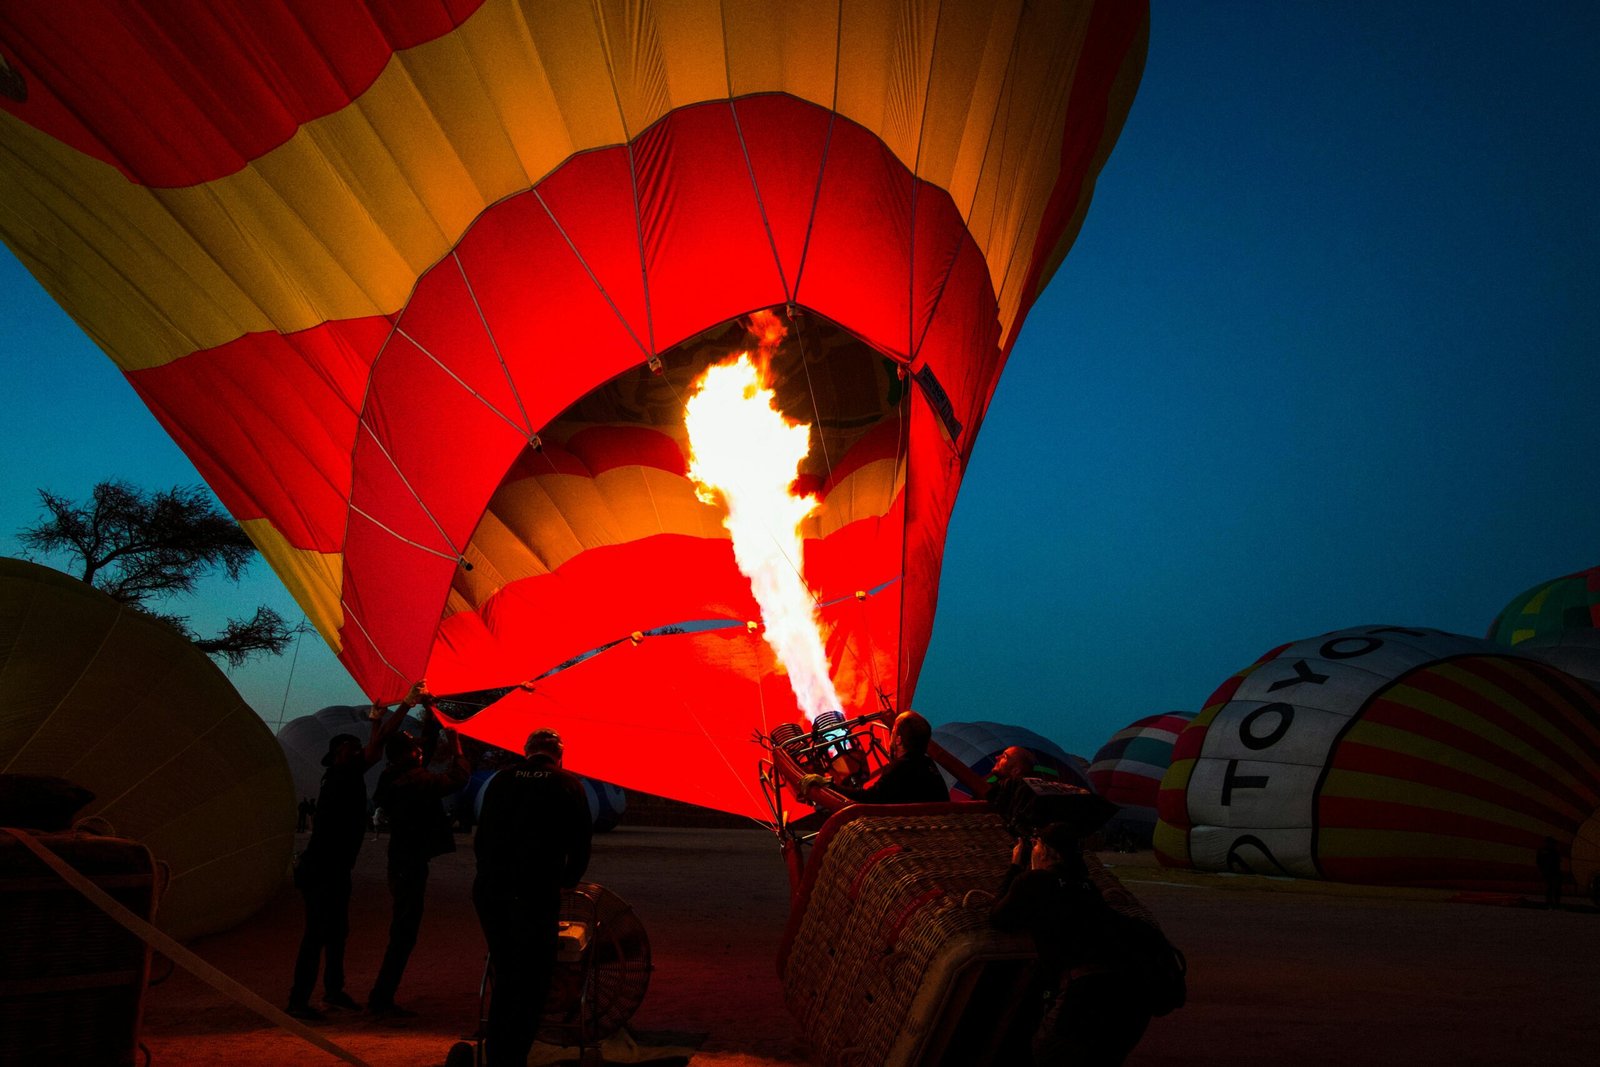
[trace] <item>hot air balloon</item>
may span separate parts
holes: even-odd
[[[1488,638],[1504,645],[1516,646],[1533,639],[1549,639],[1566,631],[1600,629],[1600,567],[1594,567],[1539,584],[1512,599],[1491,624]]]
[[[1547,835],[1568,854],[1580,829],[1600,811],[1600,695],[1554,668],[1483,640],[1418,627],[1370,626],[1336,631],[1276,648],[1223,684],[1179,738],[1161,787],[1155,845],[1159,859],[1170,865],[1372,883],[1454,886],[1520,891],[1540,885],[1533,856]]]
[[[60,572],[20,560],[0,559],[0,687],[7,711],[0,718],[0,772],[66,778],[96,795],[78,814],[108,831],[143,842],[169,870],[171,880],[157,911],[157,924],[174,937],[189,938],[226,929],[255,914],[287,881],[293,851],[295,802],[286,762],[271,733],[215,664],[172,627]]]
[[[682,800],[764,818],[751,733],[794,718],[797,702],[762,635],[749,582],[737,568],[718,507],[699,500],[685,470],[684,390],[744,339],[752,312],[769,311],[785,332],[768,369],[785,414],[812,424],[815,441],[797,484],[822,498],[804,530],[803,582],[821,617],[828,668],[847,712],[909,705],[930,635],[946,528],[977,429],[1026,315],[1073,240],[1141,75],[1147,6],[1110,0],[669,4],[648,0],[416,0],[255,3],[180,0],[141,10],[10,4],[0,14],[0,237],[111,358],[242,525],[370,699],[391,703],[418,677],[443,694],[530,684],[462,724],[464,733],[517,752],[531,727],[560,729],[572,769]]]
[[[1195,716],[1194,712],[1175,711],[1141,718],[1119,731],[1096,753],[1088,774],[1090,784],[1102,796],[1121,808],[1107,823],[1107,834],[1125,837],[1142,847],[1150,845],[1157,818],[1157,799],[1162,778],[1171,764],[1173,746],[1181,732]]]
[[[1033,776],[1056,779],[1085,789],[1092,788],[1080,764],[1081,758],[1068,753],[1048,738],[1021,726],[985,721],[945,723],[934,728],[933,740],[981,778],[991,778],[994,764],[1005,749],[1012,746],[1022,746],[1034,755]],[[941,771],[956,798],[969,797],[968,790],[945,771]]]
[[[1547,662],[1595,688],[1600,688],[1600,566],[1540,584],[1513,599],[1497,617],[1489,632],[1490,639],[1516,648],[1518,652]]]

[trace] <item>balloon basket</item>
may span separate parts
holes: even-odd
[[[10,835],[26,833],[139,917],[153,922],[162,881],[150,849],[137,841],[82,833],[40,833],[19,829],[0,834],[0,908],[7,917],[7,934],[0,942],[0,972],[7,978],[0,990],[0,1063],[84,1063],[128,1066],[136,1063],[144,993],[150,975],[151,951],[146,943],[95,906]]]
[[[808,1036],[819,1063],[829,1065],[994,1064],[1036,964],[1034,946],[1026,935],[999,933],[988,926],[989,904],[1005,873],[1013,841],[998,815],[980,805],[954,803],[917,805],[855,805],[832,816],[816,838],[780,951],[779,966],[786,1002]]]

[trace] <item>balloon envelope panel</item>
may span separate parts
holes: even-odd
[[[1544,663],[1509,655],[1489,642],[1428,630],[1397,627],[1358,627],[1283,646],[1225,684],[1180,738],[1163,784],[1156,847],[1163,862],[1216,870],[1245,870],[1349,881],[1526,889],[1538,884],[1534,852],[1548,835],[1569,849],[1580,827],[1600,806],[1600,695]]]
[[[328,750],[328,740],[338,734],[353,734],[364,746],[371,735],[372,722],[367,717],[371,705],[334,705],[285,723],[276,735],[290,770],[295,796],[317,798],[326,768],[321,763]],[[365,775],[369,799],[376,786],[384,765],[381,758]],[[419,735],[423,723],[408,715],[401,728]]]
[[[0,559],[0,690],[6,693],[6,713],[0,717],[0,763],[9,773],[53,775],[78,783],[96,794],[79,817],[100,816],[120,835],[138,839],[171,869],[171,882],[158,911],[157,924],[175,937],[187,938],[226,929],[254,914],[286,881],[294,847],[295,795],[283,754],[270,731],[212,662],[169,625],[127,607],[71,577],[31,563]]]
[[[1195,716],[1194,712],[1174,711],[1141,718],[1118,732],[1096,753],[1089,770],[1089,781],[1096,791],[1121,809],[1108,823],[1109,828],[1132,834],[1138,843],[1148,844],[1157,820],[1156,806],[1161,780],[1171,762],[1173,748],[1178,736]]]
[[[1516,646],[1533,639],[1548,640],[1556,638],[1565,631],[1591,631],[1600,626],[1600,567],[1594,567],[1539,584],[1513,598],[1491,624],[1487,637],[1501,644]]]
[[[1,98],[0,236],[115,362],[249,534],[370,698],[391,703],[419,676],[444,693],[514,686],[637,632],[754,617],[715,515],[685,495],[677,438],[658,412],[594,415],[595,402],[656,366],[673,385],[727,345],[711,336],[759,308],[779,308],[792,330],[784,368],[816,371],[786,413],[819,423],[821,515],[808,533],[804,577],[825,601],[864,594],[846,631],[829,636],[851,713],[911,700],[931,629],[945,532],[976,432],[1025,316],[1071,244],[1138,84],[1148,32],[1145,4],[1083,0],[996,6],[980,0],[829,5],[724,5],[709,18],[693,4],[331,1],[287,16],[276,5],[179,1],[123,18],[109,9],[85,26],[68,5],[15,5],[0,16],[11,77]],[[616,780],[729,811],[749,808],[744,743],[765,718],[791,719],[794,705],[743,703],[737,730],[713,702],[733,688],[765,692],[755,653],[661,664],[650,698],[610,708],[612,746],[632,747]],[[704,719],[723,774],[679,787],[625,777],[660,755],[645,748],[659,719]],[[603,698],[614,657],[557,687],[579,701]],[[565,711],[542,707],[546,722],[567,733]],[[683,656],[715,647],[684,641]]]

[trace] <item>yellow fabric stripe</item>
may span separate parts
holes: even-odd
[[[626,543],[665,533],[726,540],[721,508],[700,502],[688,478],[653,467],[625,465],[592,476],[550,473],[509,483],[496,494],[465,551],[473,570],[457,570],[445,614],[477,609],[508,583],[551,573],[588,548]],[[893,501],[899,465],[891,458],[866,464],[843,479],[830,492],[820,512],[806,521],[805,538],[825,537],[853,521],[884,514]]]
[[[1388,726],[1372,723],[1364,718],[1357,722],[1345,736],[1343,743],[1359,743],[1383,750],[1407,755],[1469,774],[1497,784],[1509,792],[1519,794],[1565,814],[1578,815],[1569,803],[1541,787],[1539,783],[1518,777],[1503,767],[1442,744],[1438,740]]]
[[[1511,864],[1532,869],[1532,857],[1528,849],[1479,839],[1413,831],[1318,829],[1317,850],[1319,859],[1464,859]]]
[[[290,140],[234,174],[196,187],[160,190],[131,185],[113,168],[69,149],[4,114],[0,124],[0,235],[70,314],[126,370],[156,366],[259,330],[295,331],[330,320],[393,312],[402,306],[419,274],[444,255],[487,204],[531,186],[575,152],[621,142],[672,109],[730,93],[785,92],[837,110],[882,135],[901,161],[953,195],[988,258],[1009,332],[1045,201],[1059,166],[1059,129],[1089,7],[919,0],[744,5],[696,0],[490,0],[454,33],[396,55],[365,94],[348,107],[303,126]]]
[[[1326,798],[1346,798],[1400,803],[1434,811],[1447,812],[1481,819],[1525,830],[1540,836],[1567,832],[1565,828],[1504,807],[1488,800],[1413,782],[1406,782],[1385,776],[1335,769],[1328,774],[1319,796]]]
[[[241,522],[241,526],[276,573],[322,637],[336,654],[343,650],[340,629],[345,621],[341,604],[343,558],[341,554],[310,551],[293,547],[267,519],[254,519]]]
[[[1468,714],[1451,700],[1405,685],[1399,685],[1384,695],[1386,699],[1409,706],[1442,722],[1463,729],[1483,739],[1496,750],[1527,761],[1548,778],[1580,793],[1592,789],[1592,784],[1581,782],[1568,770],[1552,761],[1521,738],[1475,714]],[[1498,688],[1443,664],[1433,668],[1443,674],[1454,674],[1458,682],[1485,696],[1503,710],[1526,722],[1533,722],[1536,713]],[[1567,741],[1558,735],[1552,735],[1558,747],[1567,747]],[[1502,768],[1495,777],[1508,779],[1513,773]],[[1552,733],[1545,724],[1538,724],[1546,734]],[[1367,723],[1364,718],[1351,734]]]

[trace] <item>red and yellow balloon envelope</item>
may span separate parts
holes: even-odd
[[[1159,859],[1170,865],[1373,883],[1450,886],[1525,891],[1540,885],[1534,853],[1551,836],[1575,865],[1600,803],[1600,694],[1547,664],[1522,657],[1481,639],[1416,628],[1373,625],[1337,631],[1277,648],[1223,684],[1179,737],[1161,787],[1155,845]]]
[[[816,441],[799,479],[820,505],[802,524],[804,585],[817,603],[829,673],[847,712],[910,701],[930,633],[945,531],[973,438],[1025,316],[1071,243],[1138,83],[1148,29],[1145,5],[1116,1],[726,4],[714,12],[645,0],[232,2],[178,0],[136,11],[66,2],[0,9],[0,237],[108,354],[246,529],[370,698],[392,701],[424,675],[439,693],[510,687],[579,660],[473,719],[464,729],[513,748],[534,724],[562,729],[574,768],[632,787],[762,817],[751,731],[796,717],[795,700],[764,639],[743,625],[760,615],[717,508],[697,500],[687,471],[682,402],[705,367],[747,347],[743,324],[756,309],[780,309],[790,334],[771,364],[779,409],[811,424]]]

